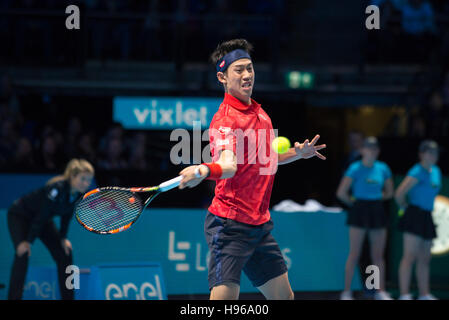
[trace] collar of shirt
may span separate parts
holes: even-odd
[[[224,98],[223,103],[228,104],[237,109],[241,111],[251,110],[255,112],[257,112],[260,107],[260,104],[255,101],[256,100],[251,99],[251,104],[249,105],[245,104],[241,101],[233,96],[227,93],[225,93],[225,97]]]

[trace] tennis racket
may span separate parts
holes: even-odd
[[[159,186],[149,187],[122,188],[120,187],[105,187],[94,189],[86,193],[78,203],[75,208],[75,215],[78,222],[87,230],[99,234],[112,234],[124,231],[130,228],[137,220],[145,209],[154,198],[161,193],[172,189],[178,186],[182,179],[182,175],[160,184]],[[148,197],[144,202],[139,194],[148,193]]]

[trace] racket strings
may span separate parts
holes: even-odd
[[[131,212],[122,216],[118,216],[113,213],[111,214],[106,214],[100,215],[97,213],[92,214],[86,213],[78,215],[81,221],[87,226],[98,231],[108,231],[116,229],[126,225],[134,220],[138,216],[139,212],[137,213]]]
[[[90,229],[100,232],[109,232],[126,226],[135,221],[142,211],[142,202],[138,196],[131,192],[123,190],[110,189],[108,190],[102,190],[87,197],[78,204],[76,210],[76,214],[79,221]]]

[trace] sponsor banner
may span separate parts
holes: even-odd
[[[113,101],[113,120],[122,124],[124,128],[135,130],[166,130],[180,128],[184,128],[189,129],[193,127],[194,122],[201,122],[201,129],[207,129],[211,121],[213,116],[218,109],[223,99],[199,97],[115,97]]]
[[[128,264],[100,265],[96,270],[102,293],[100,299],[109,300],[165,300],[167,299],[162,270],[160,264],[150,263],[141,263],[137,264]]]
[[[114,261],[125,264],[135,261],[155,261],[161,264],[165,281],[166,294],[209,294],[207,278],[209,253],[203,230],[206,209],[164,209],[152,208],[143,213],[141,218],[128,231],[109,236],[101,236],[88,232],[72,219],[68,235],[74,249],[74,264],[81,266],[100,266]],[[294,291],[338,291],[344,288],[344,268],[349,249],[348,229],[345,223],[346,215],[342,213],[318,212],[291,212],[287,213],[271,211],[274,224],[273,234],[279,245],[289,269],[289,278]],[[94,288],[101,287],[103,299],[106,299],[106,289],[110,283],[116,284],[108,289],[110,299],[145,297],[147,299],[154,297],[154,292],[158,292],[157,278],[152,273],[148,273],[144,280],[126,280],[118,269],[100,270],[102,279],[113,279],[107,284],[102,282],[98,285],[94,284]],[[6,214],[0,214],[5,219],[0,225],[0,239],[5,247],[0,250],[0,282],[7,284],[14,255],[6,225]],[[38,239],[33,245],[29,266],[43,265],[50,266],[55,264],[48,251]],[[243,272],[241,278],[241,293],[257,292]],[[353,282],[353,290],[361,289],[360,275],[356,271]],[[47,296],[48,287],[57,289],[58,285],[50,283],[39,289]],[[83,289],[83,274],[81,270],[80,285]],[[133,269],[128,269],[127,274],[135,273]],[[113,276],[113,271],[117,271],[120,276]],[[161,275],[160,277],[162,291],[164,287]],[[154,288],[149,286],[144,283],[149,282]]]
[[[52,267],[51,266],[47,267],[29,267],[25,283],[23,295],[23,300],[60,300],[60,295],[58,279],[56,270],[56,266]]]
[[[75,289],[75,299],[80,300],[167,300],[162,270],[160,264],[156,263],[141,263],[127,264],[121,263],[119,264],[108,264],[95,266],[88,268],[82,268],[76,273],[71,272],[66,275],[70,281],[66,281],[65,285],[75,282],[79,284]],[[24,300],[56,300],[60,299],[60,292],[56,266],[30,267],[26,278],[23,297]]]

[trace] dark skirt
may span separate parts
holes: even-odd
[[[424,210],[418,207],[413,205],[409,205],[406,209],[403,215],[399,220],[398,227],[400,231],[405,232],[411,233],[420,237],[424,239],[429,240],[436,238],[436,228],[432,218],[432,214],[431,211]]]
[[[362,228],[367,229],[372,229],[387,228],[387,215],[384,208],[382,200],[357,200],[354,204],[348,211],[346,224],[350,226]]]

